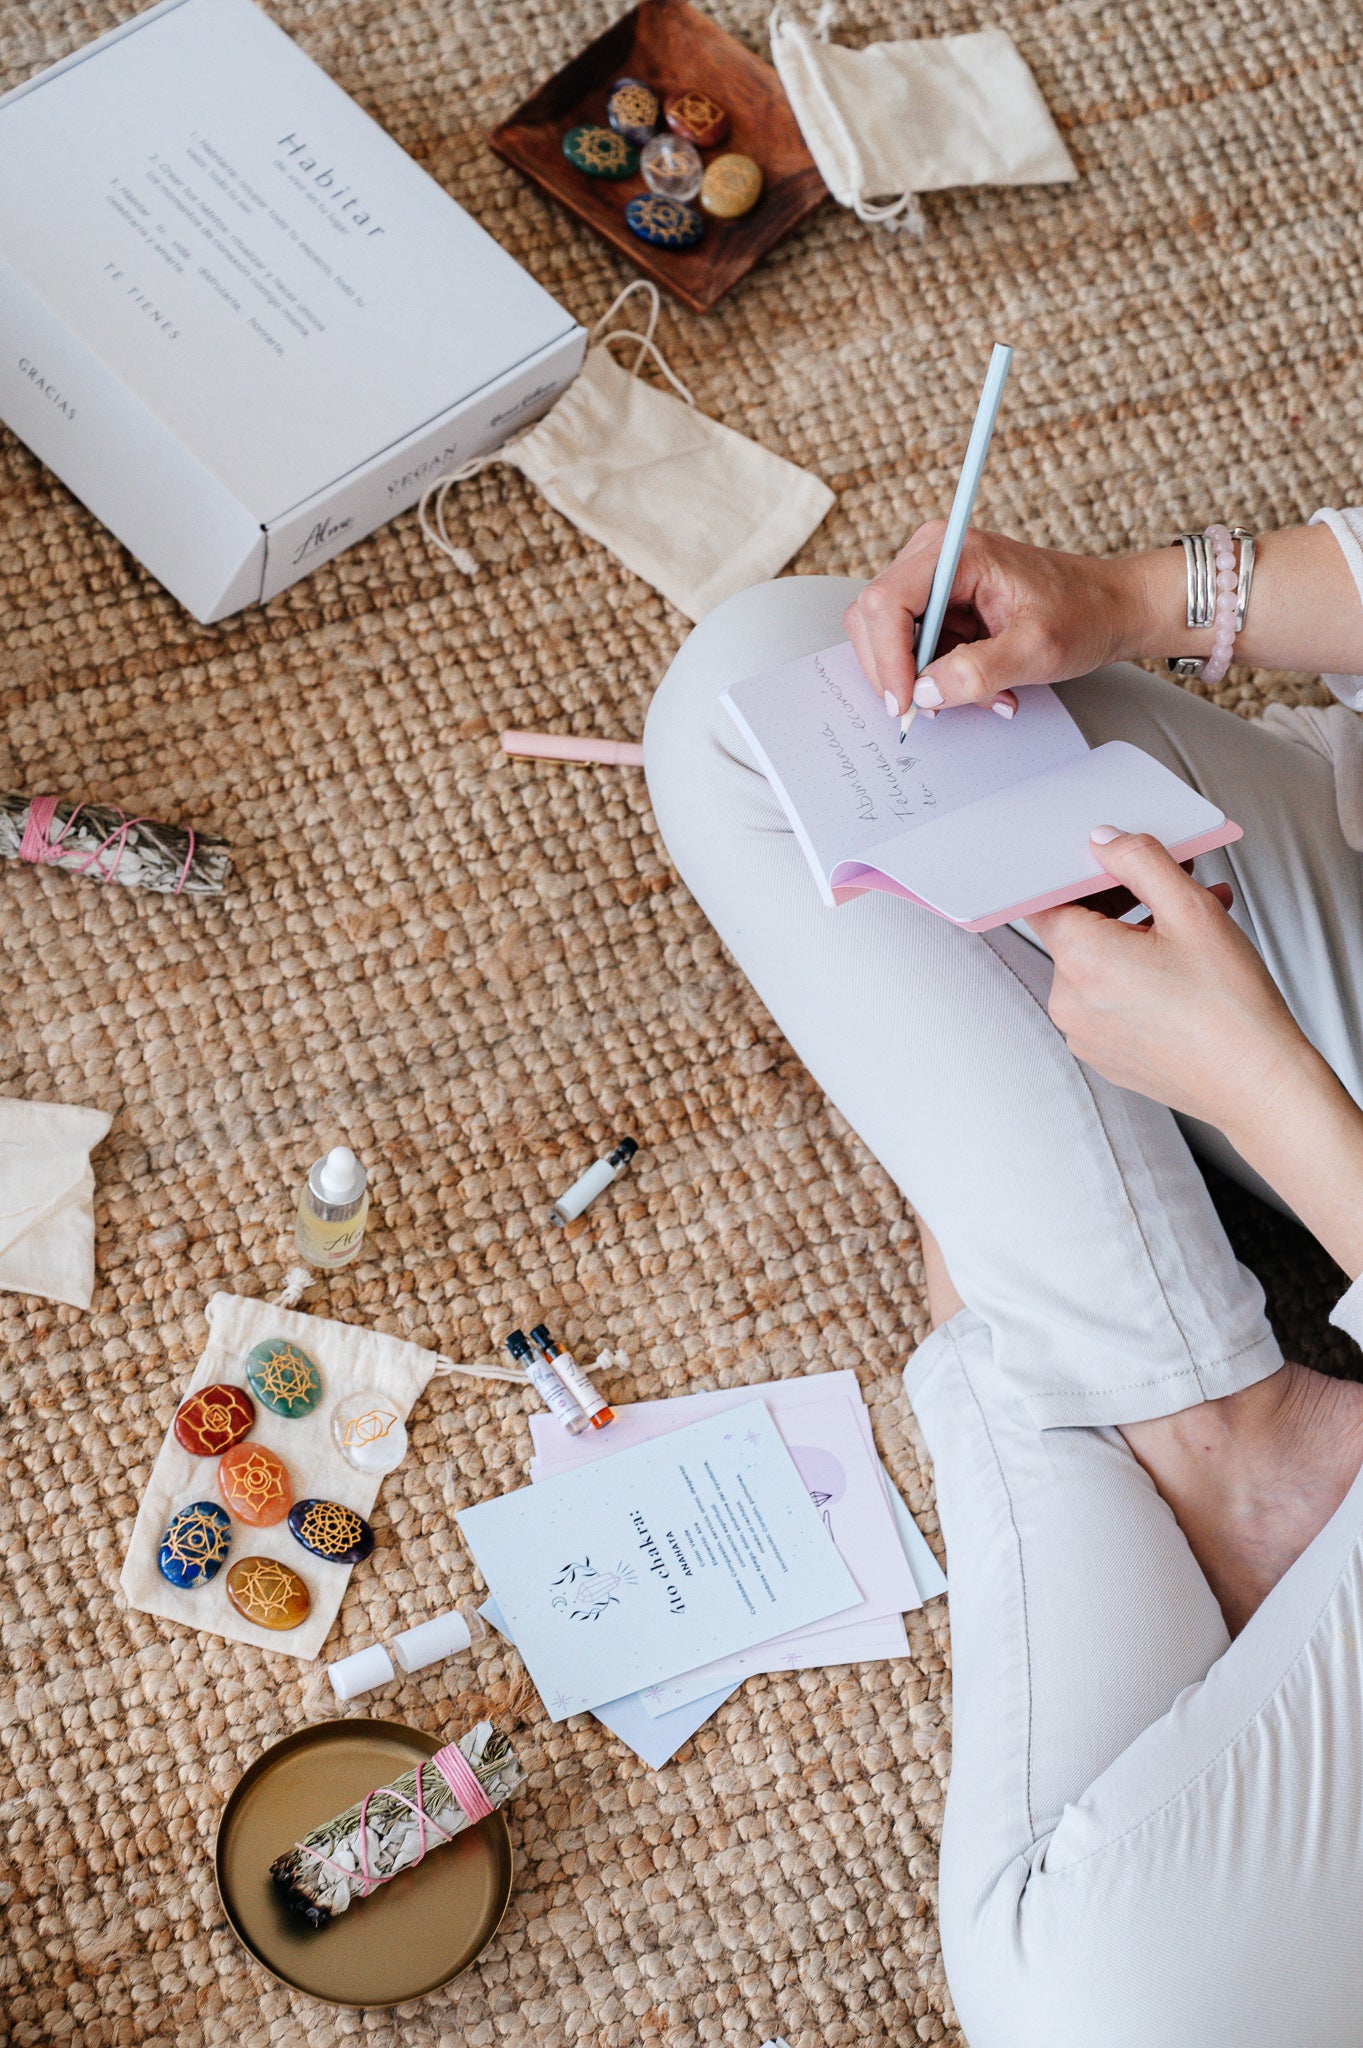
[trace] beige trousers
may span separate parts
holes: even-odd
[[[1359,2048],[1363,2025],[1363,1479],[1234,1643],[1180,1530],[1113,1425],[1179,1410],[1262,1378],[1281,1362],[1256,1280],[1235,1261],[1182,1132],[1168,1111],[1107,1084],[1072,1058],[1044,1010],[1050,963],[1013,930],[971,936],[904,902],[873,894],[832,912],[822,906],[783,814],[715,700],[726,683],[835,642],[854,582],[794,577],[748,590],[719,608],[688,639],[656,695],[645,735],[650,790],[661,830],[681,874],[801,1058],[937,1235],[967,1308],[918,1350],[904,1376],[933,1457],[952,1590],[953,1765],[942,1848],[940,1913],[947,1977],[973,2048]],[[1201,878],[1233,881],[1236,911],[1312,1040],[1363,1100],[1357,997],[1363,978],[1363,866],[1340,836],[1328,762],[1138,670],[1116,668],[1062,688],[1089,739],[1132,739],[1185,775],[1245,826],[1244,840],[1198,864]]]

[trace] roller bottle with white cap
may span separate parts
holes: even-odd
[[[302,1256],[314,1267],[330,1270],[346,1266],[359,1255],[367,1219],[368,1201],[366,1171],[349,1147],[337,1146],[312,1166],[299,1202],[296,1225],[296,1240]]]

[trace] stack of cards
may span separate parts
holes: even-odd
[[[889,1658],[907,1650],[902,1614],[946,1587],[941,1571],[878,1460],[856,1375],[849,1371],[619,1407],[611,1428],[570,1438],[547,1416],[533,1418],[532,1487],[464,1512],[457,1519],[493,1595],[484,1614],[516,1643],[553,1719],[589,1709],[650,1764],[661,1765],[750,1673]]]

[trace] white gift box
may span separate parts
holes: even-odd
[[[496,446],[547,409],[579,370],[586,338],[572,318],[250,0],[166,0],[0,99],[0,416],[198,619],[211,622],[274,595],[415,501],[433,475]]]

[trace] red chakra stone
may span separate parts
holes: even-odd
[[[255,1405],[244,1390],[223,1383],[202,1388],[187,1398],[176,1412],[172,1430],[178,1442],[193,1456],[217,1456],[238,1443],[250,1432],[255,1420]]]
[[[283,1520],[293,1503],[293,1488],[286,1464],[273,1452],[258,1442],[238,1444],[224,1454],[218,1466],[217,1481],[219,1493],[225,1506],[242,1521],[253,1526],[268,1526]]]
[[[690,140],[700,149],[713,148],[727,136],[730,126],[730,117],[727,111],[707,94],[699,89],[691,88],[679,93],[668,96],[664,104],[664,114],[667,125],[673,132]]]

